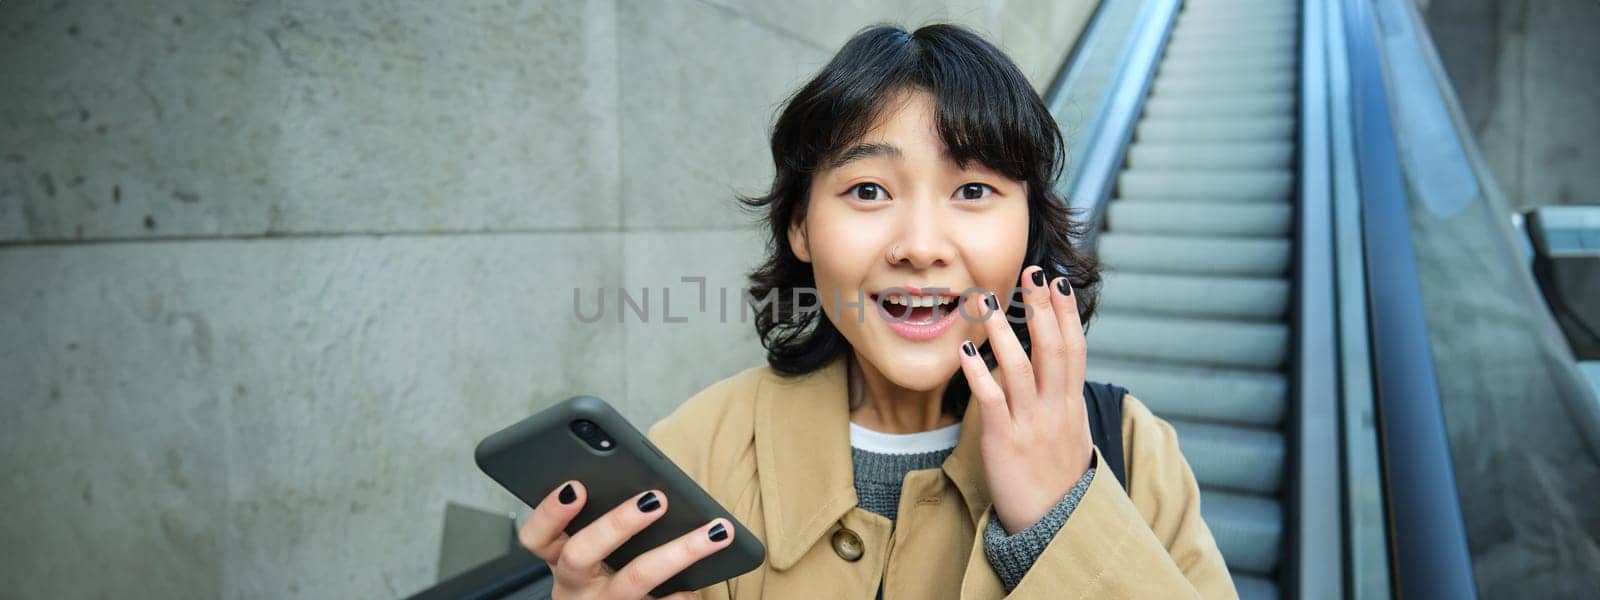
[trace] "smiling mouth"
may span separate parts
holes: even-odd
[[[910,295],[898,294],[873,295],[873,301],[893,320],[907,323],[922,324],[933,323],[956,310],[960,303],[960,298],[956,296],[928,295]]]

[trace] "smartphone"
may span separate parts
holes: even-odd
[[[622,503],[647,490],[660,489],[667,497],[667,512],[604,559],[614,572],[621,569],[636,557],[720,517],[727,519],[734,529],[733,543],[687,568],[650,592],[656,598],[680,591],[697,590],[753,570],[763,562],[766,550],[755,536],[605,401],[588,395],[573,397],[493,434],[479,443],[474,454],[481,470],[529,506],[536,506],[545,496],[569,480],[579,480],[587,489],[588,501],[565,530],[571,535]]]

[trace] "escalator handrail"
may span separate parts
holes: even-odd
[[[1115,78],[1108,86],[1090,122],[1085,125],[1086,133],[1071,151],[1078,156],[1073,168],[1055,185],[1079,221],[1084,225],[1085,235],[1079,242],[1083,248],[1093,248],[1105,206],[1113,190],[1127,147],[1130,143],[1158,64],[1181,5],[1180,0],[1143,0],[1128,42],[1116,61]],[[1049,104],[1055,112],[1066,91],[1063,86],[1052,91]]]
[[[1343,0],[1346,35],[1361,198],[1373,364],[1377,395],[1377,416],[1392,557],[1391,580],[1400,597],[1476,598],[1475,584],[1424,313],[1408,212],[1408,192],[1396,145],[1377,26],[1371,0]]]
[[[1339,494],[1328,492],[1342,488],[1339,454],[1339,373],[1333,197],[1333,168],[1330,152],[1329,113],[1330,107],[1325,15],[1318,0],[1304,0],[1301,9],[1299,61],[1299,187],[1294,260],[1295,295],[1291,318],[1296,339],[1289,371],[1292,394],[1289,419],[1292,465],[1288,489],[1289,527],[1293,532],[1283,564],[1287,567],[1280,580],[1293,598],[1343,598],[1345,588],[1343,546],[1332,542],[1344,539],[1345,527]]]
[[[519,546],[510,549],[500,556],[442,581],[409,597],[408,600],[499,600],[527,587],[552,574],[545,562]]]
[[[1053,107],[1056,99],[1063,97],[1084,63],[1082,58],[1088,53],[1098,36],[1103,34],[1109,12],[1117,0],[1107,0],[1097,3],[1089,20],[1076,37],[1058,67],[1043,95],[1047,107]]]

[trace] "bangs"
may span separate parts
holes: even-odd
[[[816,287],[813,266],[796,255],[788,234],[791,226],[805,221],[812,177],[853,149],[906,92],[925,91],[933,98],[936,131],[947,155],[963,169],[976,164],[1027,185],[1027,261],[1067,275],[1073,289],[1080,317],[1087,329],[1096,308],[1100,278],[1098,260],[1075,247],[1072,238],[1085,230],[1052,187],[1064,160],[1063,141],[1053,118],[1022,72],[1003,52],[979,36],[956,25],[935,24],[909,32],[894,26],[875,26],[857,33],[816,75],[787,99],[771,131],[771,149],[775,171],[770,188],[764,194],[739,199],[766,226],[767,256],[750,274],[749,298],[768,298],[773,308],[756,312],[755,326],[772,369],[787,376],[810,373],[849,353],[851,347],[843,335],[817,310],[800,305],[795,290]],[[965,410],[968,392],[964,378],[957,372],[946,391],[945,410],[959,416]],[[1026,348],[1030,342],[1026,323],[1014,323],[1011,327]],[[987,343],[978,350],[988,364],[995,364]]]
[[[797,92],[774,129],[774,161],[807,174],[826,167],[842,151],[861,140],[903,93],[922,90],[934,97],[936,130],[949,155],[963,169],[974,161],[1015,180],[1036,184],[1053,181],[1061,165],[1062,142],[1056,124],[1032,87],[1003,53],[981,38],[949,25],[932,25],[911,33],[889,26],[870,27],[850,40],[823,70],[823,75]]]

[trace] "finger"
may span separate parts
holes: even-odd
[[[1043,268],[1035,266],[1024,270],[1024,300],[1032,306],[1032,315],[1027,324],[1031,343],[1031,359],[1037,377],[1035,385],[1041,403],[1059,402],[1059,398],[1073,388],[1066,388],[1069,366],[1066,345],[1063,340],[1052,291],[1046,281],[1046,274]]]
[[[518,536],[520,544],[532,553],[548,563],[555,564],[568,537],[564,530],[586,503],[586,489],[579,481],[569,481],[546,496],[534,509],[530,516],[519,529]]]
[[[1035,378],[1032,364],[1011,327],[1003,308],[996,297],[990,293],[986,300],[986,305],[991,311],[984,323],[991,348],[1002,371],[1005,382],[1005,396],[1013,418],[1025,418],[1035,408]]]
[[[667,500],[663,492],[652,490],[640,494],[614,508],[571,536],[567,542],[553,571],[558,580],[577,586],[582,584],[601,567],[602,560],[666,512]]]
[[[1064,397],[1081,399],[1081,394],[1086,378],[1086,360],[1087,344],[1078,310],[1077,297],[1067,277],[1060,277],[1052,283],[1049,295],[1054,306],[1053,312],[1057,319],[1065,355],[1066,375],[1064,379],[1067,391],[1076,393],[1065,394]]]
[[[964,341],[960,348],[960,365],[971,392],[971,400],[976,403],[983,425],[983,432],[1002,431],[1000,425],[1011,423],[1011,415],[1004,392],[996,381],[971,341]]]
[[[612,578],[608,586],[608,597],[638,598],[693,564],[731,544],[733,536],[733,525],[725,519],[716,519],[703,526],[695,529],[638,556]]]

